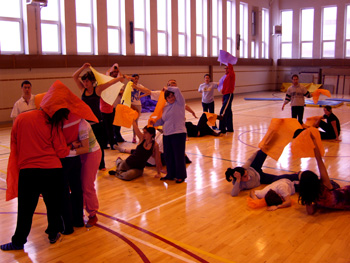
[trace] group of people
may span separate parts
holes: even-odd
[[[7,200],[18,197],[18,214],[16,230],[11,242],[0,246],[2,250],[14,250],[23,249],[31,228],[32,218],[41,193],[47,209],[48,226],[46,230],[50,243],[55,243],[59,239],[61,234],[72,234],[75,227],[91,227],[97,223],[98,200],[94,184],[98,170],[105,170],[103,151],[106,145],[106,137],[112,149],[126,152],[117,143],[124,140],[114,134],[118,129],[113,124],[116,104],[121,103],[122,89],[113,105],[104,102],[100,94],[110,86],[126,79],[133,82],[132,106],[139,114],[141,110],[139,101],[142,93],[153,96],[152,92],[138,83],[139,75],[128,76],[121,74],[118,64],[113,65],[106,73],[113,78],[105,83],[97,83],[94,75],[90,70],[80,77],[81,73],[92,65],[86,63],[72,75],[81,93],[81,102],[86,102],[83,106],[63,84],[53,85],[44,97],[39,110],[35,110],[34,97],[31,93],[31,84],[28,80],[22,83],[22,98],[16,102],[11,115],[14,119],[11,135],[11,152],[8,169],[8,179],[12,180]],[[218,117],[220,121],[219,127],[220,133],[233,132],[232,104],[235,81],[235,75],[232,64],[225,67],[226,73],[218,83],[211,82],[208,74],[204,75],[205,81],[198,89],[202,94],[203,113],[197,125],[186,123],[185,109],[196,116],[192,109],[188,106],[175,80],[169,80],[163,91],[166,103],[159,118],[149,120],[149,125],[140,130],[136,118],[133,122],[133,143],[138,137],[139,143],[126,160],[118,158],[116,162],[117,170],[109,172],[124,180],[131,180],[140,176],[151,157],[155,160],[157,175],[162,180],[173,180],[177,183],[183,183],[187,177],[185,148],[187,136],[219,135],[215,128],[208,125],[208,118],[205,112],[214,113],[214,103],[213,92],[216,87],[223,95],[222,106]],[[350,186],[335,189],[328,176],[318,147],[315,142],[315,154],[321,177],[320,181],[314,172],[308,171],[278,176],[266,173],[261,169],[267,156],[263,151],[259,150],[241,167],[226,170],[226,179],[233,182],[232,196],[236,196],[242,190],[255,188],[261,184],[270,184],[266,189],[250,192],[253,199],[265,198],[270,210],[291,206],[290,196],[298,189],[300,202],[306,205],[308,213],[314,213],[318,205],[342,209],[350,209],[349,198]],[[325,116],[319,119],[318,125],[323,128],[322,118],[326,118],[333,129],[337,139],[340,134],[339,122],[330,109],[325,108]],[[157,126],[162,126],[162,150],[155,139]],[[84,224],[84,207],[89,215],[88,222]],[[286,97],[286,103],[293,98],[293,92]],[[91,114],[84,114],[84,105],[90,110]],[[164,159],[166,170],[162,170],[162,159]],[[293,76],[293,86],[297,84]],[[302,114],[298,108],[296,115]],[[161,173],[167,173],[162,178]],[[308,94],[302,91],[303,96]]]
[[[297,192],[299,193],[299,200],[302,205],[306,205],[307,214],[313,214],[320,207],[335,209],[350,210],[350,186],[341,187],[335,182],[329,178],[327,170],[322,159],[320,150],[314,135],[310,133],[313,144],[314,153],[317,163],[320,175],[320,180],[315,173],[309,170],[291,174],[276,175],[265,173],[262,169],[263,164],[267,156],[262,150],[259,150],[250,157],[242,167],[228,168],[225,174],[228,182],[232,181],[233,185],[231,192],[231,196],[237,196],[241,190],[254,189],[250,191],[250,197],[254,200],[263,200],[269,211],[291,206],[291,196]],[[310,97],[312,96],[307,89],[299,84],[299,79],[298,75],[292,75],[293,84],[288,88],[282,108],[282,111],[287,103],[291,102],[291,108],[292,118],[297,118],[300,124],[303,124],[304,104],[305,104],[304,97]],[[313,117],[314,121],[311,126],[323,129],[319,131],[321,139],[332,139],[339,143],[340,129],[341,131],[339,119],[333,114],[331,106],[324,106],[324,116]],[[303,128],[295,131],[293,139],[306,129],[307,128]],[[267,184],[267,186],[260,190],[253,190],[261,184]],[[253,207],[262,207],[256,202]]]

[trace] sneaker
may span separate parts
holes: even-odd
[[[176,178],[175,183],[179,184],[184,182],[186,180],[184,179],[177,179]]]
[[[5,251],[16,250],[21,250],[25,247],[22,245],[16,245],[11,242],[10,243],[4,244],[0,246],[1,250]]]
[[[58,232],[57,235],[53,238],[51,238],[49,237],[50,244],[53,244],[57,242],[57,239],[58,241],[61,236],[60,232],[59,234]]]
[[[133,138],[132,143],[136,143],[136,138]]]
[[[96,215],[92,217],[89,217],[89,219],[87,223],[86,222],[86,227],[89,228],[93,227],[97,222],[98,220]]]

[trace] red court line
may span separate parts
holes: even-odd
[[[151,236],[167,244],[172,246],[177,249],[185,253],[194,258],[200,262],[206,263],[210,263],[209,262],[202,258],[189,251],[170,241],[147,230],[137,226],[118,218],[108,215],[98,211],[97,213],[101,215],[114,220],[121,223],[138,230]]]
[[[141,250],[139,247],[138,247],[131,241],[124,236],[117,232],[113,230],[101,225],[97,223],[96,226],[115,235],[121,239],[134,249],[139,255],[143,262],[150,263],[149,259],[146,256]]]

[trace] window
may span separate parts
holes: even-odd
[[[165,55],[170,56],[172,55],[171,48],[171,40],[170,42],[171,36],[171,1],[169,0],[157,0],[157,26],[158,48],[158,55]]]
[[[62,52],[61,30],[60,7],[60,0],[50,0],[47,6],[40,9],[41,17],[41,32],[42,54],[48,54],[52,53],[55,54],[61,54]]]
[[[21,0],[10,0],[12,1],[4,0],[0,0],[0,53],[3,54],[24,54],[23,27],[23,9]]]
[[[77,50],[78,54],[93,54],[95,49],[94,42],[94,37],[93,12],[93,0],[76,0],[76,12],[77,34]]]
[[[301,12],[301,30],[300,28],[301,34],[301,38],[300,36],[301,42],[300,46],[301,48],[301,58],[312,58],[313,56],[313,37],[314,27],[313,29],[314,21],[314,9],[302,9]]]
[[[235,43],[236,29],[236,13],[235,0],[227,0],[227,51],[233,55],[235,55],[236,51]]]
[[[183,14],[183,16],[179,15],[178,24],[178,34],[179,56],[189,56],[191,55],[190,42],[190,27],[191,23],[190,14],[190,1],[188,0],[178,0],[178,14]]]
[[[323,7],[322,26],[322,57],[325,58],[334,58],[335,54],[335,47],[336,29],[337,11],[337,7],[325,7],[324,9]]]
[[[345,36],[345,57],[350,57],[350,5],[347,5],[346,10],[346,16],[345,31],[346,29]]]
[[[135,54],[138,55],[150,55],[150,39],[149,35],[150,29],[150,11],[149,7],[150,5],[149,0],[134,0],[134,32]]]
[[[262,9],[262,48],[261,46],[262,56],[260,57],[267,59],[269,58],[269,11],[266,9]]]
[[[221,0],[213,0],[211,1],[212,5],[212,14],[211,19],[212,17],[211,26],[211,33],[212,43],[211,52],[211,56],[215,57],[219,55],[219,50],[222,49],[222,5]]]
[[[208,21],[207,12],[207,1],[205,0],[196,0],[196,55],[202,57],[208,56],[207,55],[207,25]]]
[[[248,56],[248,4],[241,2],[240,5],[240,57],[245,58],[249,57]]]
[[[121,4],[120,0],[107,0],[107,23],[108,45],[108,53],[111,54],[122,54],[121,41],[122,37],[121,36]]]
[[[292,28],[293,22],[293,11],[282,11],[281,13],[282,27],[281,46],[281,58],[292,58],[292,38],[293,26]]]

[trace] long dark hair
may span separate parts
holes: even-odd
[[[300,177],[299,188],[299,197],[298,201],[303,205],[310,205],[314,202],[317,201],[321,193],[321,182],[318,177],[315,173],[309,170],[303,171]]]
[[[68,120],[68,116],[70,112],[69,109],[65,108],[61,108],[55,112],[51,118],[49,116],[48,121],[50,125],[51,123],[52,129],[57,127],[57,131],[60,127],[62,130],[63,126],[63,123],[64,119]]]
[[[225,173],[226,179],[229,183],[230,182],[233,180],[235,183],[236,179],[234,176],[233,176],[236,171],[240,173],[242,177],[244,175],[245,171],[246,170],[242,167],[235,167],[234,169],[230,168],[227,169]]]

